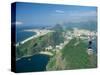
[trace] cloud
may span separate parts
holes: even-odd
[[[18,25],[22,25],[23,23],[19,21],[15,21],[17,22],[13,22],[12,24]]]
[[[61,10],[56,10],[57,13],[64,14],[65,12]]]
[[[14,23],[17,25],[22,25],[24,23],[17,21]]]

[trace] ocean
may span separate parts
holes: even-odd
[[[41,71],[45,71],[46,69],[46,65],[47,65],[50,58],[49,56],[41,54],[37,54],[29,57],[25,57],[17,61],[16,62],[16,72],[26,72],[33,71],[31,72]],[[30,27],[31,28],[27,27],[18,27],[16,31],[16,39],[17,37],[16,41],[19,42],[20,42],[31,36],[35,35],[37,33],[33,32],[27,32],[23,30],[27,29],[34,29],[32,28],[36,29],[33,27],[34,28]],[[97,38],[93,40],[92,43],[92,47],[95,53],[97,53]]]
[[[33,28],[21,27],[16,27],[16,43],[20,42],[36,34],[35,32],[31,32],[25,31],[23,30],[31,29]]]
[[[41,54],[37,54],[29,57],[25,57],[20,60],[16,61],[16,72],[26,72],[33,71],[31,72],[41,71],[45,71],[46,69],[46,65],[47,65],[50,58],[50,56]]]
[[[40,25],[24,25],[20,26],[16,26],[16,43],[20,42],[28,38],[29,37],[30,37],[36,34],[36,32],[32,32],[24,31],[25,30],[29,29],[27,30],[32,29],[44,29],[44,28],[49,26],[46,26],[42,25],[44,26]]]

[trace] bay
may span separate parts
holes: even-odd
[[[38,54],[28,57],[21,58],[20,60],[16,61],[16,72],[26,72],[33,71],[31,72],[41,71],[45,71],[46,70],[46,66],[49,60],[50,56],[42,54]]]

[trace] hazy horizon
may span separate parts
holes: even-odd
[[[51,4],[47,4],[31,3],[27,3],[17,2],[16,5],[16,22],[13,22],[13,24],[20,25],[53,25],[57,23],[66,22],[64,23],[70,22],[74,22],[89,21],[96,21],[97,19],[97,8],[95,7],[88,6],[84,6],[68,5],[61,5],[55,4],[57,5]]]

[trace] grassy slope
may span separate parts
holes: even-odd
[[[32,39],[24,43],[24,44],[22,44],[21,45],[17,47],[17,51],[16,52],[17,54],[16,54],[18,58],[22,57],[22,56],[26,56],[26,55],[32,55],[40,51],[40,49],[42,50],[43,46],[42,46],[43,45],[43,43],[45,44],[46,42],[45,41],[47,39],[47,35],[50,35],[51,33],[49,33],[47,35],[44,35],[44,36],[40,36],[41,37],[35,38],[35,39]],[[39,48],[41,48],[39,49]],[[41,46],[42,46],[42,47]]]
[[[78,40],[74,38],[75,39],[73,39],[60,51],[62,55],[61,58],[63,58],[59,61],[62,61],[63,64],[59,64],[64,66],[64,68],[59,68],[62,69],[73,69],[88,68],[93,67],[93,65],[91,65],[90,58],[86,52],[87,48],[87,44],[85,43],[81,40],[80,40],[76,41]],[[47,66],[47,70],[60,70],[56,67],[60,65],[57,65],[56,60],[57,54],[52,58],[51,59],[48,64]],[[78,42],[79,41],[79,42],[75,47],[75,43]]]
[[[80,43],[75,46],[74,44],[77,42],[77,39],[72,39],[69,43],[69,44],[64,47],[62,51],[62,53],[63,59],[64,57],[67,63],[66,68],[67,66],[71,69],[78,68],[88,68],[90,63],[89,61],[89,57],[87,53],[86,54],[87,46],[87,45],[80,40],[79,42]]]
[[[51,46],[50,45],[54,47],[55,45],[63,41],[61,40],[62,38],[60,34],[62,34],[58,32],[58,35],[57,33],[56,35],[57,32],[49,32],[51,33],[47,33],[47,34],[34,39],[28,41],[21,45],[17,47],[17,51],[16,52],[17,58],[19,58],[23,56],[32,55],[33,55],[41,51],[45,50],[45,47]],[[57,38],[59,39],[56,39]]]

